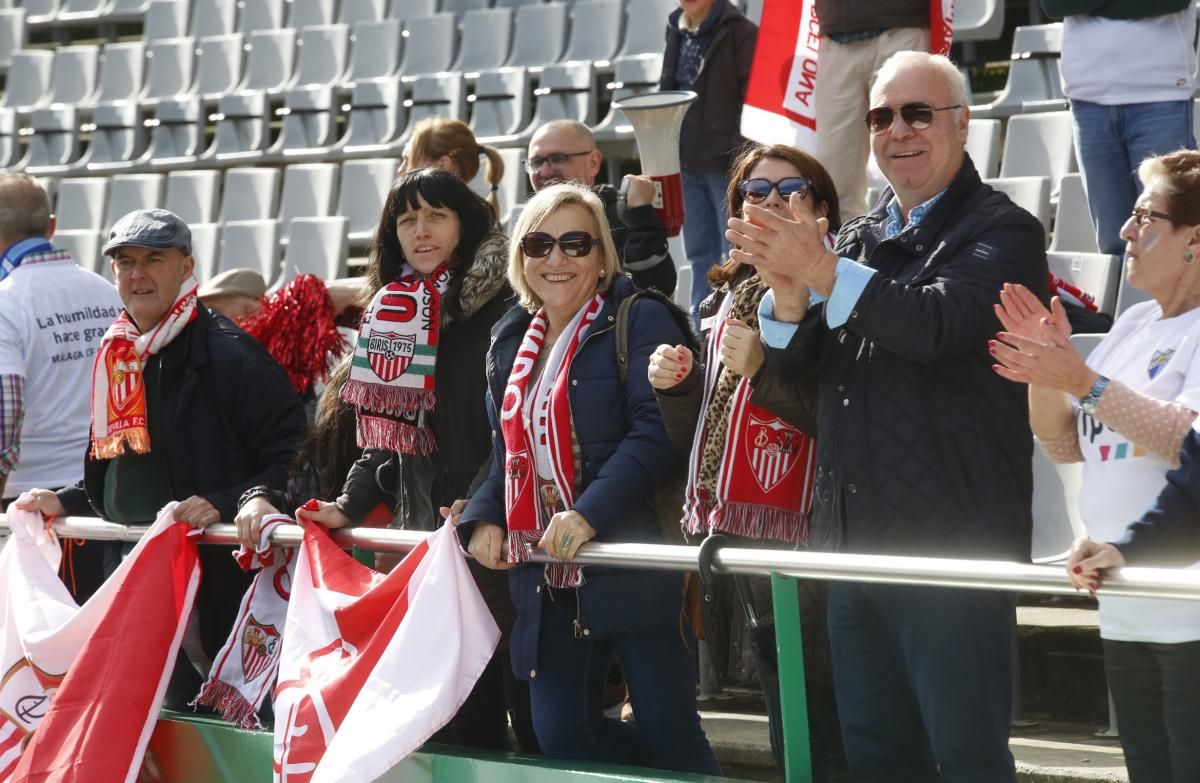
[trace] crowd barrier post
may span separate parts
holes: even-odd
[[[784,775],[786,783],[812,783],[812,770],[802,632],[802,621],[797,580],[774,572],[771,577],[777,660],[783,734]]]

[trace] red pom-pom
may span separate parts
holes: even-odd
[[[282,367],[297,392],[304,393],[316,380],[326,378],[330,364],[330,354],[335,360],[345,352],[345,344],[336,327],[336,314],[323,280],[304,273],[267,298],[262,309],[242,322],[241,327],[260,342]]]

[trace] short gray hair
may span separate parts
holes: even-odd
[[[37,237],[45,237],[50,231],[51,210],[48,197],[45,191],[34,178],[24,174],[5,173],[0,175],[0,236],[15,240]]]
[[[878,85],[901,69],[912,68],[922,68],[936,71],[941,75],[950,92],[950,104],[966,107],[969,103],[966,81],[963,74],[951,60],[944,55],[909,50],[897,52],[889,57],[876,72],[873,79],[870,92],[873,96]]]

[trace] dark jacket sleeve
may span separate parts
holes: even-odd
[[[741,91],[736,108],[740,116],[744,104],[753,63],[757,39],[758,27],[748,19],[742,17],[733,33],[738,82]],[[741,143],[743,147],[747,141],[744,137],[739,136]]]
[[[793,383],[797,381],[811,379],[818,375],[825,355],[822,338],[828,331],[825,325],[825,302],[810,306],[806,315],[800,322],[787,346],[780,348],[771,347],[764,341],[764,363],[771,366],[778,375],[781,382]]]
[[[690,454],[702,407],[704,391],[702,380],[704,376],[704,367],[694,362],[692,370],[680,383],[669,389],[654,391],[666,431],[677,451],[684,456]]]
[[[75,485],[60,489],[56,493],[65,510],[67,516],[92,516],[97,514],[97,510],[93,508],[89,500],[87,492],[82,481]]]
[[[1166,473],[1167,483],[1160,493],[1153,507],[1128,527],[1124,536],[1114,543],[1122,553],[1129,565],[1181,567],[1200,561],[1200,435],[1193,429],[1183,441],[1180,466]]]
[[[669,296],[673,294],[677,280],[675,265],[669,251],[666,229],[650,204],[627,209],[626,233],[623,253],[624,265],[639,288],[657,290]]]
[[[771,351],[764,346],[764,363],[750,381],[752,390],[750,402],[769,411],[804,433],[815,437],[817,429],[816,402],[816,387],[814,382],[787,377],[782,366],[780,352]]]
[[[462,546],[465,550],[469,542],[476,523],[492,523],[506,529],[506,514],[502,473],[504,463],[503,440],[496,416],[490,389],[487,395],[487,410],[493,433],[491,458],[480,470],[487,469],[487,475],[472,494],[456,528]]]
[[[341,493],[336,502],[339,510],[349,518],[354,525],[360,525],[368,514],[381,503],[394,512],[395,500],[393,494],[384,489],[384,484],[379,479],[379,471],[395,456],[393,452],[383,449],[365,449],[360,457],[350,468]],[[395,486],[393,482],[387,486]]]

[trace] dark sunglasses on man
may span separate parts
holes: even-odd
[[[899,114],[906,124],[913,129],[920,131],[928,129],[932,125],[934,113],[944,111],[961,108],[961,104],[935,108],[924,102],[911,102],[900,107]],[[870,109],[866,114],[865,121],[872,135],[879,135],[892,128],[897,113],[895,109],[885,106]]]
[[[772,190],[776,190],[783,201],[787,201],[792,194],[799,194],[801,198],[805,198],[811,186],[811,181],[804,177],[786,177],[776,182],[763,178],[756,178],[744,180],[738,183],[738,189],[744,200],[748,203],[757,205],[763,202],[769,197]]]
[[[541,258],[550,256],[556,243],[566,257],[584,257],[590,253],[596,240],[587,232],[579,231],[572,231],[562,234],[558,239],[545,232],[529,232],[520,239],[520,246],[526,257],[535,258]]]

